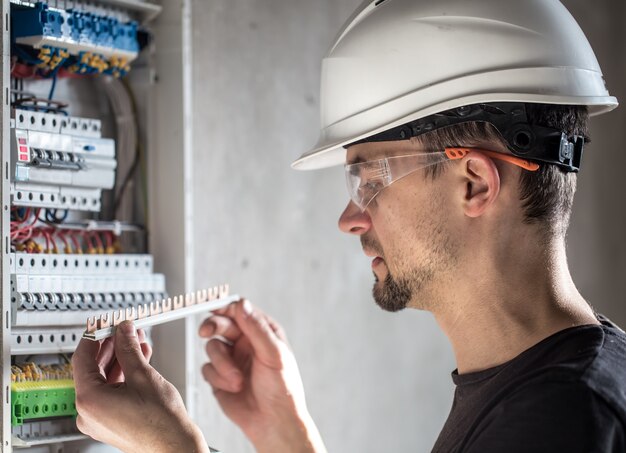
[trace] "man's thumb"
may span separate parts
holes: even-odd
[[[117,326],[115,337],[115,355],[123,373],[127,381],[131,381],[136,378],[139,374],[144,374],[147,362],[142,352],[136,329],[132,321],[125,321]]]

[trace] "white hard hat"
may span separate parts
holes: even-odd
[[[305,170],[321,168],[344,163],[346,145],[414,120],[466,105],[495,102],[518,102],[588,106],[591,116],[607,112],[617,107],[617,99],[609,95],[596,57],[582,30],[559,0],[366,0],[350,18],[323,61],[321,83],[321,134],[316,146],[293,163],[293,168]]]

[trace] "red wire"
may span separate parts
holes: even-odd
[[[11,72],[11,76],[15,78],[33,78],[36,76],[37,68],[36,66],[32,66],[19,63],[15,63],[14,67]]]
[[[105,237],[107,245],[108,250],[109,249],[113,248],[113,244],[114,242],[113,237],[113,233],[109,231],[106,231],[105,233]]]
[[[16,237],[11,239],[18,240],[22,236],[24,236],[20,239],[25,242],[26,241],[32,237],[32,229],[30,229],[25,232],[19,233],[21,234]]]
[[[34,237],[36,238],[38,236],[43,236],[45,240],[46,246],[44,252],[48,253],[50,249],[50,239],[48,235],[43,229],[39,228],[33,228]]]
[[[57,77],[62,78],[80,78],[93,77],[96,75],[92,74],[80,74],[71,72],[64,68],[60,68],[57,74]]]
[[[85,231],[83,231],[82,234],[83,239],[85,242],[88,249],[88,251],[91,251],[93,249],[93,245],[91,241],[89,236],[89,232]]]
[[[73,244],[74,244],[75,252],[76,253],[83,250],[79,243],[76,237],[76,233],[74,231],[70,231],[68,234],[70,235],[70,238]]]
[[[96,247],[98,250],[102,250],[103,248],[103,244],[99,235],[97,232],[93,232],[92,235],[94,237],[96,245]]]
[[[67,230],[60,228],[51,228],[35,227],[39,219],[41,208],[34,209],[34,216],[32,208],[27,208],[23,219],[18,217],[19,221],[11,221],[12,232],[10,233],[12,242],[23,245],[30,239],[34,239],[41,235],[46,241],[45,252],[51,253],[53,249],[57,249],[58,244],[55,237],[60,238],[66,250],[71,250],[67,235],[73,245],[74,253],[82,252],[83,248],[80,243],[79,237],[82,237],[84,245],[91,251],[95,250],[111,250],[114,246],[114,234],[110,231],[104,231],[100,232],[83,230],[84,231]],[[29,220],[32,215],[32,220]],[[106,249],[104,247],[106,242]]]
[[[17,237],[18,237],[24,232],[30,229],[32,229],[39,219],[40,208],[38,208],[35,213],[35,215],[33,221],[24,226],[23,226],[12,231],[11,232],[10,234],[12,238]],[[27,215],[30,215],[30,207],[28,211],[27,210]],[[20,224],[23,223],[22,221]]]
[[[55,246],[54,242],[51,235],[50,234],[47,230],[41,230],[41,231],[45,238],[46,242],[46,248],[45,252],[47,253],[51,253]],[[51,243],[53,245],[52,250],[50,247]]]
[[[55,239],[55,229],[53,228],[48,228],[44,230],[43,231],[47,238],[49,238],[52,247],[53,248],[47,252],[52,253],[56,250],[58,250],[58,245]]]
[[[56,234],[63,242],[65,247],[64,250],[69,250],[70,248],[69,244],[62,230],[58,230],[57,229]]]

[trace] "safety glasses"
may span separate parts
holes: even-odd
[[[533,162],[513,156],[492,151],[476,148],[447,148],[442,152],[432,152],[390,157],[377,160],[344,165],[348,191],[351,199],[363,212],[374,198],[385,188],[404,177],[419,170],[448,161],[461,159],[471,152],[479,152],[491,158],[508,162],[529,171],[535,171],[539,169],[539,165]]]

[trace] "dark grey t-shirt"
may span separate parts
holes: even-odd
[[[451,412],[433,449],[437,453],[463,452],[480,453],[500,452],[513,453],[559,452],[576,453],[626,453],[626,334],[603,317],[598,317],[603,323],[599,326],[590,325],[570,328],[550,336],[505,364],[480,372],[459,375],[455,370],[451,376],[457,387]]]

